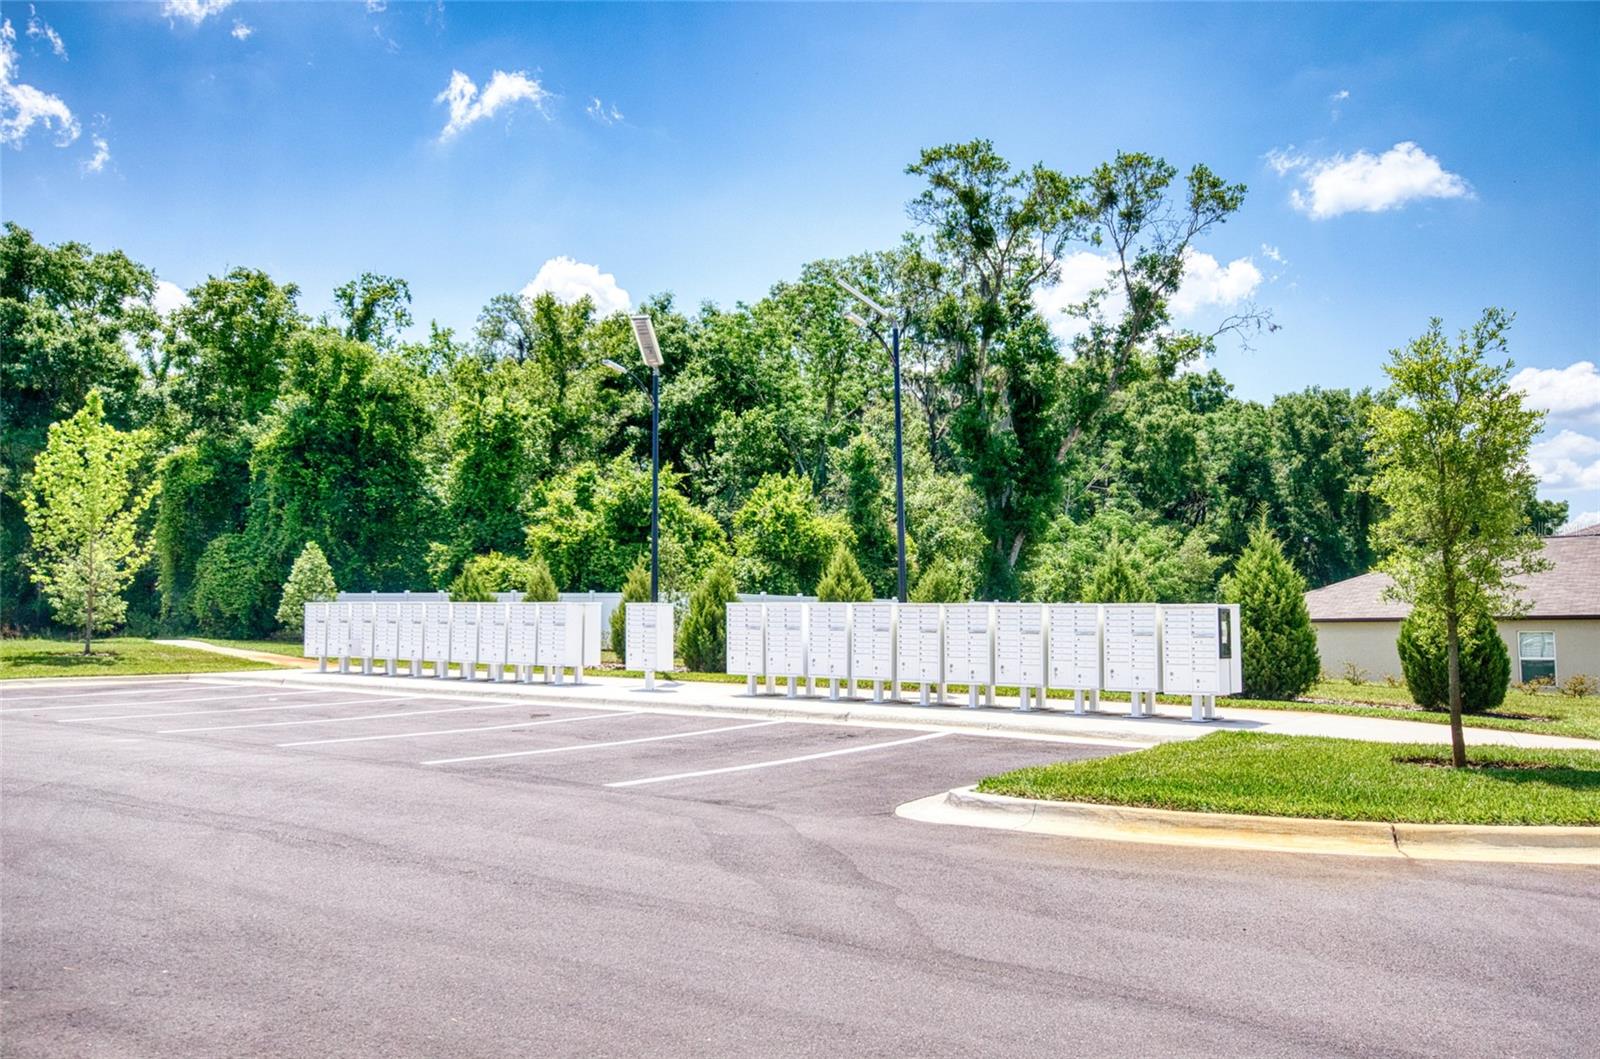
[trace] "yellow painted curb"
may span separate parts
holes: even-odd
[[[983,794],[967,786],[901,805],[895,814],[919,822],[978,827],[1088,839],[1263,851],[1387,857],[1416,859],[1600,866],[1600,827],[1429,825],[1190,812],[1073,802],[1057,802]]]

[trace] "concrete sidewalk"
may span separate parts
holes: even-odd
[[[1110,742],[1136,747],[1196,738],[1216,730],[1246,730],[1289,735],[1311,735],[1386,742],[1448,743],[1449,727],[1440,724],[1322,713],[1229,708],[1225,699],[1218,701],[1218,720],[1202,723],[1190,722],[1186,706],[1158,704],[1156,717],[1129,718],[1124,704],[1105,704],[1105,709],[1078,717],[1063,700],[1048,700],[1053,708],[1019,713],[1016,699],[997,698],[995,707],[971,709],[959,704],[926,707],[904,702],[875,704],[868,698],[829,700],[825,691],[809,695],[747,695],[744,684],[658,681],[655,691],[646,691],[638,678],[585,677],[583,685],[499,682],[292,671],[254,671],[232,675],[232,679],[266,682],[354,685],[389,688],[429,694],[516,696],[528,700],[619,709],[645,709],[666,712],[700,712],[801,720],[818,720],[933,730],[949,729],[1000,736]],[[1558,736],[1467,727],[1467,743],[1600,750],[1600,741]]]

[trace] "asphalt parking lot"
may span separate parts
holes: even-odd
[[[895,805],[1019,765],[1115,752],[1099,746],[919,730],[530,703],[486,689],[295,687],[222,679],[0,688],[0,977],[5,1055],[967,1055],[971,1054],[1362,1055],[1594,1054],[1600,972],[1600,881],[1592,870],[1234,853],[1072,841],[915,824],[892,816]]]

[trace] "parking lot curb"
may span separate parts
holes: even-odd
[[[1592,866],[1600,866],[1600,827],[1447,825],[1333,820],[1192,812],[1075,802],[1058,802],[985,794],[967,786],[898,806],[895,815],[914,821],[1088,839],[1275,852],[1309,853],[1417,859]]]

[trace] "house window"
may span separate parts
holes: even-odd
[[[1520,679],[1522,683],[1541,678],[1555,679],[1555,637],[1553,632],[1521,632],[1518,636]]]

